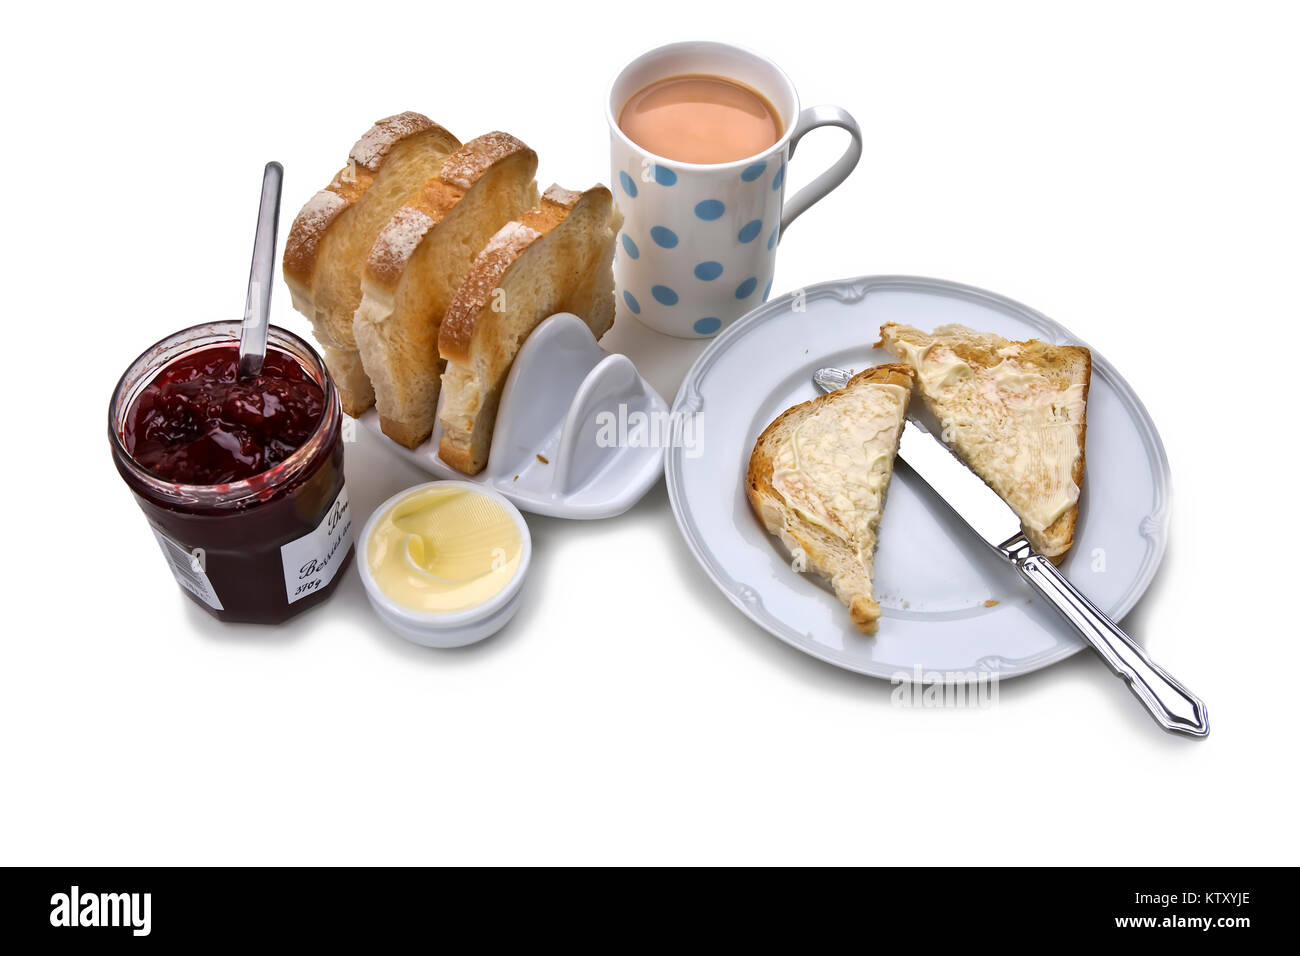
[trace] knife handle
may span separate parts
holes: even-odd
[[[1071,584],[1047,558],[1035,553],[1022,536],[1003,545],[1002,549],[1029,583],[1069,621],[1115,673],[1126,680],[1131,690],[1166,731],[1204,737],[1210,732],[1205,704],[1153,662],[1142,649],[1124,631]]]

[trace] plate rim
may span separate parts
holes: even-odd
[[[729,345],[761,326],[767,318],[784,310],[789,300],[800,291],[808,298],[832,297],[845,304],[861,301],[870,291],[882,289],[936,293],[964,298],[1010,311],[1044,332],[1090,349],[1093,375],[1099,374],[1127,407],[1154,459],[1154,501],[1138,530],[1147,544],[1139,570],[1110,615],[1118,622],[1136,605],[1158,572],[1168,545],[1172,477],[1166,452],[1157,428],[1141,399],[1114,366],[1092,346],[1063,325],[1014,299],[974,286],[938,278],[889,274],[833,280],[807,285],[762,304],[731,324],[698,356],[683,379],[671,408],[675,421],[704,407],[698,384]],[[685,517],[681,443],[673,441],[665,452],[664,472],[670,505],[679,531],[693,555],[717,588],[749,619],[789,645],[810,656],[850,672],[893,681],[899,677],[899,668],[874,667],[853,662],[835,651],[810,642],[763,609],[760,596],[752,586],[736,581],[714,562],[711,554]],[[1007,660],[996,656],[982,658],[976,664],[1005,679],[1033,673],[1078,653],[1085,646],[1082,641],[1019,661],[1017,667],[1002,669]]]

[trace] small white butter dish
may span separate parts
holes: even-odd
[[[468,645],[487,638],[505,626],[518,611],[531,559],[531,536],[525,520],[517,507],[494,489],[470,481],[442,480],[412,486],[393,496],[377,507],[366,523],[357,542],[357,565],[368,600],[378,615],[391,629],[412,642],[429,647],[448,648]],[[416,609],[395,599],[381,587],[372,564],[371,542],[380,524],[388,520],[398,506],[431,491],[456,489],[488,499],[508,515],[519,535],[519,552],[516,565],[505,583],[479,603],[455,610],[435,611]]]

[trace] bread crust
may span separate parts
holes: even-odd
[[[366,264],[365,281],[376,288],[395,292],[406,267],[427,233],[444,220],[456,205],[493,166],[516,156],[529,157],[535,170],[537,154],[521,141],[507,133],[494,131],[469,141],[447,158],[439,174],[429,180],[421,191],[409,199],[379,233]]]
[[[1059,543],[1059,552],[1046,556],[1055,564],[1061,564],[1073,545],[1082,494],[1086,459],[1087,409],[1092,367],[1091,354],[1085,346],[1055,345],[1034,339],[1020,341],[1010,340],[992,333],[980,333],[957,326],[945,326],[935,330],[934,336],[942,335],[943,344],[963,361],[974,366],[993,367],[1003,360],[998,350],[1012,345],[1020,348],[1017,360],[1057,373],[1064,379],[1081,380],[1085,415],[1078,428],[1079,455],[1072,472],[1072,479],[1080,491],[1080,500],[1040,533],[1043,539]],[[875,348],[888,347],[886,330],[907,328],[898,323],[888,322],[881,326]]]
[[[620,220],[609,189],[599,185],[581,193],[550,186],[537,206],[501,228],[481,251],[448,308],[439,332],[438,352],[447,365],[442,381],[443,395],[439,412],[443,426],[438,453],[444,462],[465,473],[474,475],[486,465],[504,378],[518,350],[535,325],[553,312],[569,310],[581,316],[597,339],[609,328],[615,314],[611,261]],[[507,288],[524,297],[522,302],[505,300]],[[563,226],[564,234],[543,245],[542,240]]]
[[[1073,546],[1078,517],[1084,491],[1083,479],[1085,470],[1086,455],[1087,418],[1086,411],[1090,385],[1092,366],[1090,350],[1084,348],[1069,346],[1061,348],[1075,349],[1081,354],[1080,358],[1084,365],[1082,387],[1085,416],[1078,429],[1079,456],[1071,477],[1080,493],[1079,501],[1045,529],[1044,536],[1062,542],[1063,548],[1059,554],[1048,556],[1050,561],[1056,565],[1061,564]]]
[[[596,186],[584,193],[578,193],[553,185],[544,192],[540,205],[501,229],[479,255],[443,319],[438,340],[439,353],[445,360],[470,361],[474,333],[492,304],[492,298],[508,271],[530,246],[553,230],[564,221],[584,196],[604,194],[613,199],[606,186]]]
[[[358,354],[352,324],[361,277],[377,226],[369,221],[377,214],[387,219],[386,206],[407,188],[402,174],[435,165],[461,145],[451,133],[419,113],[405,112],[378,121],[351,147],[348,164],[336,174],[327,187],[314,195],[298,213],[286,239],[281,268],[295,308],[311,320],[315,336],[323,347],[346,414],[358,416],[373,404],[374,393]],[[393,176],[376,191],[376,207],[361,202],[385,173],[385,165],[400,145],[410,142],[410,148],[402,151],[414,164],[393,169]],[[344,244],[337,255],[331,254],[331,235]],[[360,242],[363,252],[351,249]]]
[[[769,424],[760,435],[751,454],[745,478],[746,495],[755,514],[768,532],[779,537],[789,550],[791,538],[807,555],[811,566],[821,577],[831,580],[831,575],[827,568],[833,563],[813,529],[791,529],[784,520],[778,503],[783,504],[785,499],[772,483],[774,463],[771,447],[787,425],[800,418],[815,405],[834,401],[857,385],[868,384],[901,386],[910,396],[915,377],[912,365],[905,363],[892,363],[870,368],[852,377],[843,389],[817,397],[787,409]],[[879,603],[860,594],[847,604],[854,624],[866,634],[876,634],[880,612]]]
[[[420,286],[403,286],[404,277],[454,291],[470,265],[462,248],[476,231],[473,247],[484,241],[484,228],[493,232],[503,221],[536,202],[536,152],[508,133],[494,131],[470,141],[447,157],[439,171],[399,208],[375,238],[361,279],[362,299],[354,318],[354,336],[375,392],[383,434],[409,448],[419,447],[432,433],[439,386],[440,368],[437,337],[449,301],[426,287],[421,296],[412,291]],[[416,263],[416,256],[427,241],[438,242],[438,230],[479,184],[494,191],[490,196],[476,196],[474,219],[460,219],[452,247],[440,244],[437,259],[426,255]],[[495,173],[496,181],[482,182]]]
[[[350,149],[348,165],[338,171],[328,186],[313,196],[296,217],[286,240],[283,262],[284,275],[291,288],[295,283],[308,295],[317,262],[317,255],[322,237],[342,212],[351,206],[372,184],[384,160],[395,144],[407,137],[428,131],[437,131],[454,141],[452,134],[422,114],[408,111],[378,120]]]
[[[471,448],[451,445],[442,441],[439,446],[438,455],[446,464],[464,474],[472,474],[476,472]]]

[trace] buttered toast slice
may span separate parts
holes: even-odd
[[[614,321],[612,262],[615,238],[621,222],[608,189],[599,185],[579,194],[553,185],[546,190],[540,205],[502,227],[480,252],[442,320],[438,342],[440,354],[447,364],[442,380],[440,456],[445,463],[469,475],[478,473],[486,466],[497,409],[506,376],[523,341],[542,320],[558,312],[571,312],[584,320],[598,340]]]
[[[373,386],[381,428],[387,436],[411,449],[429,438],[435,421],[441,369],[437,343],[439,327],[453,297],[470,268],[476,254],[500,227],[537,205],[536,153],[517,139],[500,131],[474,139],[449,156],[439,171],[397,211],[377,235],[361,278],[361,301],[354,318],[354,335],[365,370]]]
[[[373,391],[356,346],[352,320],[361,300],[360,278],[376,236],[406,199],[442,168],[445,158],[462,145],[452,134],[419,113],[407,112],[378,121],[352,148],[347,164],[328,185],[309,200],[296,217],[287,239],[282,268],[295,308],[310,320],[340,394],[344,411],[356,417],[373,404]]]
[[[792,554],[797,569],[809,568],[828,580],[857,627],[867,634],[875,634],[880,613],[873,586],[874,557],[878,528],[914,380],[912,368],[904,363],[874,367],[854,376],[844,388],[789,409],[776,418],[760,436],[751,455],[745,484],[750,504],[767,531],[777,536]]]
[[[1086,407],[1091,368],[1091,353],[1084,347],[1051,345],[1035,340],[1016,342],[991,333],[979,333],[959,325],[943,325],[930,334],[910,326],[888,323],[880,327],[881,345],[916,368],[919,393],[942,427],[944,439],[1016,512],[1033,547],[1044,556],[1058,562],[1073,544],[1085,459]]]

